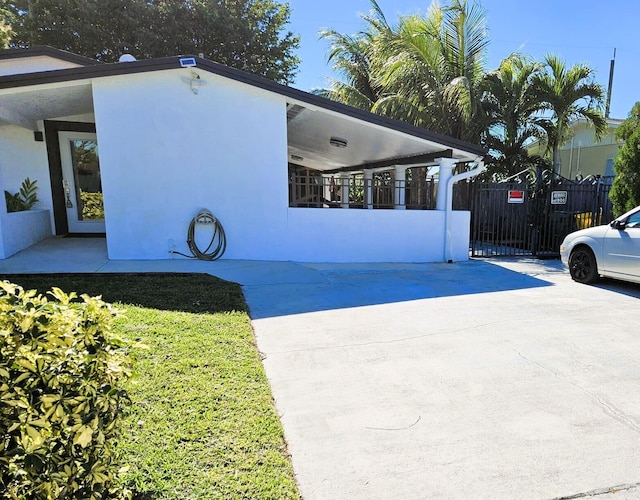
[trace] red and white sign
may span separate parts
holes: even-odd
[[[512,190],[508,191],[508,203],[524,203],[525,196],[524,195],[524,191],[515,190]]]

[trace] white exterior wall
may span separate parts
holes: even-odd
[[[23,181],[28,177],[33,181],[37,181],[38,189],[37,193],[39,201],[34,208],[48,209],[52,210],[52,203],[50,179],[46,143],[35,141],[33,131],[10,125],[0,126],[0,187],[2,191],[6,190],[12,193],[18,192]]]
[[[293,250],[289,260],[304,262],[423,262],[442,261],[444,257],[444,211],[426,210],[382,210],[289,208],[288,245]],[[452,238],[453,258],[457,261],[468,261],[470,212],[454,211],[452,223]]]
[[[110,259],[167,259],[172,242],[178,251],[189,254],[185,240],[189,222],[201,208],[209,208],[221,222],[228,237],[225,259],[281,260],[327,262],[422,262],[442,260],[444,247],[444,211],[329,209],[288,208],[286,98],[196,69],[205,84],[197,87],[197,96],[189,88],[190,69],[96,79],[92,84],[104,198],[108,254]],[[468,260],[469,212],[454,212],[453,254],[456,260]]]
[[[51,234],[54,227],[49,169],[45,142],[38,142],[34,140],[33,131],[10,125],[0,126],[0,197],[0,231],[1,241],[0,258],[5,258]],[[4,191],[8,190],[11,194],[18,192],[23,181],[28,177],[37,183],[38,188],[37,195],[39,200],[33,209],[45,209],[49,211],[28,215],[8,214],[4,197]],[[33,228],[26,228],[27,221],[34,224]]]
[[[198,95],[194,94],[185,80],[190,78],[192,70],[186,69],[98,79],[93,83],[94,101],[104,199],[108,253],[111,259],[168,259],[170,240],[176,242],[176,250],[189,254],[185,241],[189,221],[202,208],[208,208],[223,223],[228,243],[225,258],[287,260],[288,254],[285,242],[288,199],[287,170],[286,103],[283,97],[197,70],[205,84],[198,87]]]
[[[44,210],[30,209],[32,210],[0,214],[0,230],[2,235],[2,239],[0,247],[0,259],[6,258],[52,235],[50,220],[50,211]]]

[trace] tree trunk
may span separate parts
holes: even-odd
[[[559,152],[557,144],[553,149],[552,156],[553,171],[555,176],[561,175],[560,174],[561,167],[560,163]]]

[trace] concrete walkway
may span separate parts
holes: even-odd
[[[569,498],[629,499],[640,496],[640,287],[607,281],[593,287],[573,283],[558,261],[516,260],[473,261],[450,264],[391,264],[347,265],[228,261],[107,261],[103,240],[65,240],[50,240],[0,263],[0,272],[99,272],[154,271],[207,272],[242,284],[250,309],[256,336],[284,428],[301,492],[306,500],[321,499],[531,498],[536,499]]]

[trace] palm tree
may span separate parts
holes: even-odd
[[[545,68],[541,73],[535,75],[533,82],[537,92],[538,98],[543,105],[543,109],[551,113],[551,119],[538,122],[546,128],[547,134],[548,148],[552,153],[552,160],[554,172],[558,174],[560,169],[558,149],[568,138],[571,122],[582,117],[594,126],[596,138],[600,138],[607,128],[606,121],[600,109],[604,94],[604,90],[602,86],[594,81],[594,70],[583,64],[579,64],[569,67],[556,55],[547,55],[544,60]]]
[[[333,29],[321,31],[320,36],[332,43],[328,56],[328,62],[332,64],[332,69],[344,78],[344,81],[329,79],[331,86],[326,89],[320,89],[313,92],[339,102],[370,111],[380,97],[380,89],[376,82],[371,68],[372,34],[365,31],[353,36],[340,34]]]
[[[485,10],[476,2],[469,6],[466,0],[452,0],[450,5],[446,7],[433,3],[424,17],[417,15],[401,17],[397,27],[387,27],[386,36],[375,38],[379,43],[377,51],[380,63],[380,82],[386,95],[375,104],[374,110],[395,117],[405,117],[412,123],[456,138],[479,142],[481,133],[485,125],[481,109],[479,86],[484,74],[484,64],[489,41],[486,25]]]
[[[322,95],[457,138],[479,142],[484,125],[480,100],[479,86],[484,74],[484,62],[488,41],[485,11],[476,3],[469,7],[466,0],[451,0],[451,6],[443,7],[433,3],[425,17],[417,15],[401,17],[395,27],[388,23],[376,0],[371,0],[371,13],[363,18],[366,24],[365,30],[352,37],[342,35],[330,29],[321,34],[332,43],[329,59],[333,64],[333,68],[344,77],[344,81],[333,81],[330,89],[317,91]]]
[[[535,159],[531,158],[527,150],[527,144],[544,136],[545,131],[537,117],[541,109],[541,104],[537,98],[537,89],[533,86],[534,79],[543,69],[542,65],[520,54],[515,53],[502,61],[498,69],[487,74],[482,84],[483,92],[482,102],[489,120],[489,125],[486,131],[484,143],[496,157],[495,166],[492,173],[504,176],[511,176],[532,165]]]

